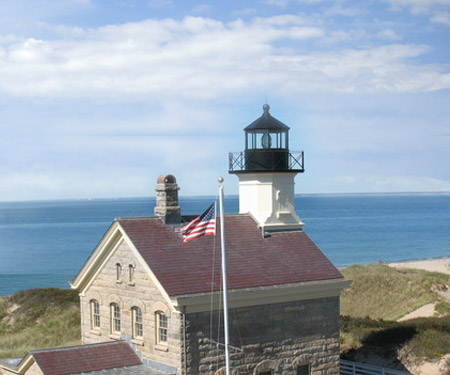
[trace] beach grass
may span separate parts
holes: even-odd
[[[354,265],[340,271],[346,278],[352,280],[351,288],[343,291],[341,299],[341,314],[349,317],[362,318],[368,317],[372,319],[396,320],[420,307],[430,303],[439,303],[441,311],[445,311],[449,308],[449,304],[441,299],[436,290],[450,284],[450,275],[413,269],[397,269],[381,264],[371,264],[369,265]]]
[[[31,350],[63,346],[80,345],[80,315],[78,295],[76,291],[62,289],[50,288],[48,289],[35,289],[19,292],[9,297],[5,297],[0,300],[0,351],[0,358],[21,357]]]
[[[353,280],[352,287],[344,291],[341,300],[341,340],[344,351],[348,352],[374,351],[377,347],[387,356],[396,357],[400,349],[405,350],[419,357],[438,358],[450,352],[450,302],[439,295],[439,291],[446,285],[450,285],[450,275],[407,269],[395,269],[382,264],[356,265],[341,270],[347,279]],[[16,293],[12,296],[0,298],[0,358],[21,357],[31,350],[80,344],[80,320],[79,299],[77,291],[51,288],[29,290]],[[436,309],[443,316],[411,320],[401,323],[395,321],[400,317],[426,304],[437,302]]]
[[[390,365],[400,364],[397,358],[399,352],[406,353],[409,357],[435,359],[450,353],[450,302],[439,293],[446,289],[450,284],[450,276],[446,274],[403,268],[394,268],[381,264],[371,264],[369,265],[353,265],[341,271],[347,279],[353,280],[351,287],[342,293],[341,302],[341,337],[342,349],[346,358],[352,360],[356,358],[367,358],[375,353],[384,357]],[[399,318],[429,303],[436,303],[437,316],[397,322]]]
[[[341,333],[342,349],[352,355],[346,358],[353,360],[357,354],[383,351],[387,357],[397,358],[399,351],[401,351],[416,358],[439,359],[450,352],[450,315],[440,317],[420,318],[402,322],[380,320],[376,320],[368,318],[354,318],[341,316]]]

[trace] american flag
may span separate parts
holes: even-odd
[[[185,244],[189,241],[202,236],[207,235],[215,235],[216,219],[216,206],[214,202],[202,215],[198,217],[193,220],[188,224],[181,229],[181,232],[183,236],[183,244]]]

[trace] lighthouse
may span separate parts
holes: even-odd
[[[294,179],[297,174],[304,172],[304,151],[289,151],[289,127],[278,120],[269,113],[270,106],[266,103],[263,107],[263,115],[244,128],[245,136],[245,150],[241,152],[230,152],[229,157],[229,173],[238,175],[239,181],[239,214],[251,214],[261,228],[265,231],[282,231],[301,230],[304,224],[295,212],[295,184]]]

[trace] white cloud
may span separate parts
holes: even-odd
[[[414,14],[427,14],[431,13],[437,9],[444,9],[450,7],[450,0],[384,0],[389,2],[394,10],[399,10],[403,8],[407,8]]]
[[[201,14],[206,13],[212,9],[212,6],[208,4],[199,4],[201,5],[196,5],[196,6],[192,8],[191,13],[194,14]]]
[[[449,26],[450,24],[450,12],[435,12],[431,18],[431,20],[432,22],[441,24]]]
[[[288,4],[288,0],[264,0],[264,3],[268,5],[274,5],[272,6],[282,7],[284,8]]]
[[[151,8],[163,8],[168,7],[173,5],[173,1],[171,0],[151,0],[147,2],[147,6]]]
[[[231,11],[233,15],[238,17],[245,16],[252,16],[256,14],[257,12],[258,11],[254,8],[243,8],[245,9]]]
[[[400,175],[396,176],[368,176],[364,177],[358,176],[339,176],[329,182],[337,188],[336,192],[370,192],[376,193],[389,192],[429,192],[450,191],[450,181],[435,178],[418,176],[404,176]],[[358,190],[355,191],[355,186],[358,186]]]
[[[241,20],[227,24],[216,20],[198,17],[187,17],[180,21],[168,19],[160,21],[152,20],[94,29],[61,31],[67,38],[53,41],[29,39],[4,41],[0,47],[0,91],[7,95],[53,97],[86,97],[119,100],[136,97],[212,98],[248,90],[266,90],[274,86],[291,96],[300,91],[365,92],[369,91],[408,92],[438,90],[450,87],[450,77],[437,66],[410,64],[409,60],[426,54],[426,46],[404,45],[399,44],[350,49],[331,48],[328,52],[309,51],[309,41],[332,40],[325,29],[305,25],[303,17],[287,15],[255,19],[246,23]],[[381,33],[386,37],[395,38],[395,32],[386,29]],[[277,47],[280,42],[288,46],[284,50]]]
[[[390,29],[385,29],[378,32],[377,35],[380,38],[388,40],[397,41],[402,39],[394,30]]]

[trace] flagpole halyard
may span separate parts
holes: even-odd
[[[223,305],[224,323],[225,357],[226,375],[231,375],[230,368],[229,341],[229,323],[228,314],[227,275],[226,251],[225,242],[224,215],[223,194],[223,177],[220,177],[218,181],[220,182],[219,189],[219,198],[220,220],[221,246],[222,279],[223,291]]]

